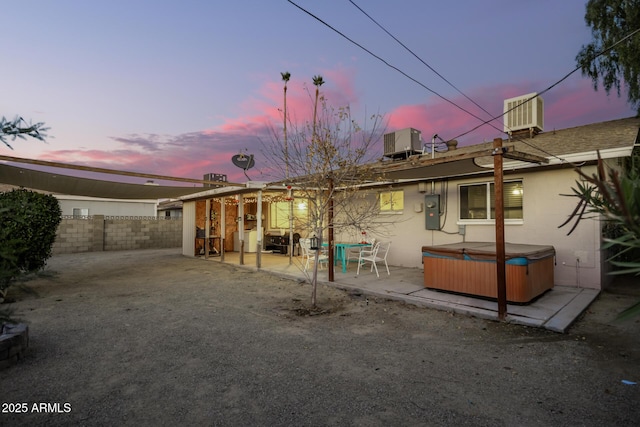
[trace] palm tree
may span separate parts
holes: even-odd
[[[324,82],[322,76],[318,75],[313,77],[313,84],[316,86],[315,99],[313,115],[313,137],[315,140],[316,134],[316,126],[317,110],[317,106],[319,98],[319,88]]]
[[[283,134],[284,132],[284,145],[285,167],[285,176],[288,181],[289,177],[289,160],[288,151],[287,128],[287,106],[286,102],[287,88],[287,84],[290,79],[291,75],[289,72],[281,72],[281,76],[284,83],[283,94],[284,92],[284,109],[283,113],[284,117],[283,121],[284,127]],[[289,264],[293,264],[293,200],[289,200]]]
[[[312,127],[313,125],[312,138],[311,144],[317,144],[318,140],[316,128],[317,128],[317,108],[319,97],[319,90],[320,86],[325,83],[322,76],[318,75],[313,77],[313,83],[316,88],[314,105],[313,118]],[[317,250],[315,255],[316,257],[314,265],[314,268],[312,284],[312,292],[311,303],[314,308],[316,307],[317,300],[316,296],[318,267],[318,262],[319,250]],[[322,242],[321,236],[322,234],[321,229],[316,230],[316,235]]]
[[[284,94],[284,152],[285,158],[286,176],[287,180],[289,177],[289,163],[288,154],[287,131],[287,106],[286,102],[287,88],[287,84],[290,79],[291,75],[289,72],[281,72],[281,77],[284,82],[284,86],[283,90]]]

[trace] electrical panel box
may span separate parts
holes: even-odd
[[[425,195],[425,226],[427,230],[440,230],[440,195],[436,194],[431,194],[429,195]]]

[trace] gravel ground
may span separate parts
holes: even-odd
[[[39,296],[15,293],[14,313],[30,325],[30,347],[24,360],[0,372],[1,425],[114,425],[327,426],[451,425],[462,426],[637,426],[640,422],[640,385],[627,385],[623,380],[640,382],[640,324],[637,319],[617,324],[612,318],[640,294],[627,285],[621,292],[605,292],[567,334],[459,316],[323,287],[319,289],[319,311],[309,311],[310,285],[219,263],[184,257],[176,250],[95,253],[55,256],[45,271],[28,283]]]

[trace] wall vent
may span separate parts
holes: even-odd
[[[528,94],[504,100],[504,132],[509,133],[516,131],[525,129],[527,130],[531,129],[537,133],[544,130],[544,103],[542,98],[535,93]]]
[[[421,131],[411,128],[404,129],[389,133],[384,135],[384,156],[392,158],[405,158],[411,155],[422,153],[421,138]]]

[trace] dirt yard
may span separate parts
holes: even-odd
[[[634,426],[640,423],[640,383],[640,369],[640,318],[621,323],[614,322],[615,315],[640,297],[640,285],[620,285],[611,292],[604,292],[567,334],[459,316],[323,287],[319,288],[320,311],[309,313],[310,285],[220,263],[183,257],[177,249],[145,251],[94,253],[53,257],[44,273],[28,283],[39,296],[15,293],[14,313],[30,325],[30,348],[24,360],[0,372],[1,425],[208,425],[231,426],[347,425],[358,426],[420,425],[493,426]]]

